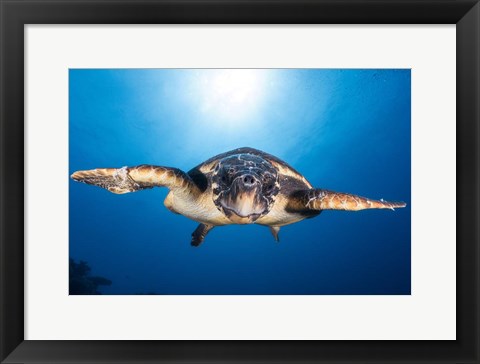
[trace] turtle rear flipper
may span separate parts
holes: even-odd
[[[310,190],[299,191],[295,192],[290,198],[290,200],[287,206],[287,210],[293,212],[310,211],[334,210],[357,211],[367,209],[388,209],[393,210],[396,208],[402,208],[406,206],[406,203],[402,202],[390,202],[382,200],[376,200],[370,199],[356,195],[331,191],[320,189],[308,189]]]
[[[199,224],[198,226],[192,234],[192,236],[191,245],[197,247],[201,244],[210,230],[214,228],[214,226],[213,225],[203,224]]]
[[[276,242],[278,242],[280,241],[279,237],[279,233],[280,227],[278,226],[269,226],[270,231],[274,238]]]
[[[82,171],[76,171],[70,177],[76,181],[98,186],[108,190],[113,193],[122,194],[157,187],[166,187],[173,191],[184,190],[188,189],[194,192],[196,188],[193,182],[187,174],[180,170],[175,168],[147,165],[141,165],[136,167],[108,168],[104,168]]]

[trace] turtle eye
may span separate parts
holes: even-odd
[[[266,187],[266,189],[267,191],[272,189],[273,188],[273,184],[272,179],[269,175],[265,175],[267,176],[263,176],[262,181],[262,182]]]
[[[228,173],[229,175],[233,175],[235,173],[235,169],[233,168],[229,168]]]

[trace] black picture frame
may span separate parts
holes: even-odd
[[[392,0],[345,0],[341,1],[321,0],[281,0],[276,1],[232,0],[167,0],[76,0],[0,0],[1,22],[1,123],[0,196],[1,210],[0,229],[1,285],[0,310],[0,359],[2,363],[19,363],[168,362],[352,362],[406,362],[479,363],[479,203],[479,172],[480,6],[477,0]],[[457,97],[457,192],[457,340],[451,341],[123,341],[24,341],[24,115],[24,24],[152,24],[156,23],[181,23],[312,24],[316,23],[339,24],[456,24]]]

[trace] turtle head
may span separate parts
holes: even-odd
[[[221,211],[233,222],[239,224],[245,224],[254,223],[258,218],[267,214],[273,205],[276,196],[279,190],[277,178],[277,172],[270,162],[260,157],[249,154],[239,154],[230,156],[220,160],[214,169],[212,179],[213,200],[217,208]]]

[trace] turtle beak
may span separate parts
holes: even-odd
[[[229,191],[224,195],[220,203],[226,216],[233,222],[239,224],[247,224],[255,222],[267,209],[267,204],[262,195],[262,186],[258,179],[252,174],[246,174],[238,177],[234,180]]]

